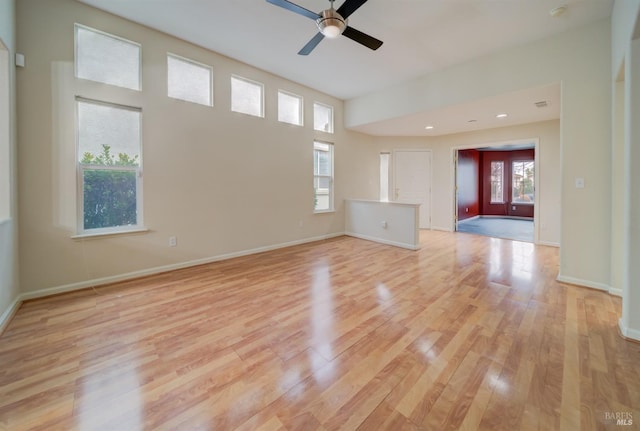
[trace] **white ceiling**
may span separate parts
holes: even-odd
[[[611,12],[614,0],[369,0],[349,18],[349,25],[385,42],[380,49],[372,51],[344,37],[333,40],[326,39],[308,56],[296,55],[301,47],[318,32],[312,20],[268,3],[264,0],[78,0],[85,3],[159,30],[344,100],[357,97],[438,70],[504,49],[540,39],[608,17]],[[383,121],[360,128],[363,132],[382,135],[433,135],[558,118],[560,110],[560,91],[557,85],[524,91],[404,118]],[[329,0],[291,0],[296,4],[317,12],[329,7]],[[551,102],[548,110],[530,109],[532,101],[547,100]],[[567,5],[567,12],[558,17],[550,17],[549,10],[561,5]],[[508,118],[496,123],[496,111],[509,112]],[[427,132],[424,126],[433,123],[437,127]],[[336,9],[342,4],[342,0],[336,0]],[[467,123],[471,119],[478,119],[475,124]]]
[[[373,135],[384,136],[434,136],[493,128],[556,119],[560,118],[561,94],[560,84],[553,84],[548,86],[532,88],[479,100],[410,115],[355,127],[354,130]],[[546,107],[538,108],[535,103],[545,101]],[[507,117],[501,118],[495,117],[499,114],[507,114]],[[429,130],[425,129],[426,126],[434,126]]]

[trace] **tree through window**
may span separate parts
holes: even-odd
[[[524,161],[512,161],[512,202],[517,203],[534,203],[534,160],[526,160]]]
[[[504,161],[491,161],[491,203],[504,203]]]
[[[84,233],[93,232],[129,230],[141,226],[141,173],[140,110],[136,108],[126,107],[81,99],[77,99],[78,123],[78,177],[80,194],[79,231]]]

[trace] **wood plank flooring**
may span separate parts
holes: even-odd
[[[466,234],[421,231],[421,251],[410,251],[348,237],[307,244],[24,303],[0,339],[0,429],[13,430],[487,430],[640,430],[640,345],[622,339],[616,332],[621,300],[606,293],[557,283],[558,249]],[[631,425],[616,423],[623,416]]]

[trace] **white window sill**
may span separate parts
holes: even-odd
[[[142,228],[137,228],[133,229],[101,232],[96,232],[84,233],[71,236],[72,239],[87,239],[104,237],[111,236],[115,236],[131,234],[135,234],[148,232],[151,230],[145,227],[140,227]]]
[[[314,214],[319,214],[334,213],[336,212],[335,209],[331,209],[327,210],[320,210],[314,211]]]

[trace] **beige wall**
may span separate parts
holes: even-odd
[[[342,123],[343,109],[341,101],[177,39],[70,0],[20,0],[17,7],[19,49],[27,56],[27,66],[18,73],[20,154],[21,282],[25,294],[53,288],[63,290],[85,286],[92,280],[103,281],[157,269],[344,232],[344,198],[354,196],[367,180],[358,171],[371,169],[360,162],[358,154],[371,138],[345,130]],[[70,239],[76,228],[74,108],[75,95],[143,108],[144,222],[151,232],[83,240]],[[77,22],[142,44],[142,92],[137,92],[77,79],[73,77],[74,23]],[[168,51],[213,66],[215,107],[211,108],[166,98],[166,55]],[[314,138],[335,143],[335,214],[313,214],[312,150]],[[230,77],[234,73],[266,84],[266,119],[257,118],[230,112]],[[296,127],[277,122],[277,89],[283,89],[304,96],[305,127]],[[335,107],[335,134],[313,132],[313,101],[326,103]],[[168,237],[177,235],[178,247],[168,248]]]
[[[559,279],[608,290],[610,283],[611,212],[611,27],[608,19],[599,22],[543,40],[490,55],[389,88],[345,103],[345,121],[348,126],[357,126],[372,122],[425,111],[523,89],[561,82],[562,88],[561,126],[560,130],[561,150],[560,180],[557,185],[561,194],[560,209],[561,227],[560,232],[561,254]],[[585,189],[576,189],[575,178],[585,178]]]
[[[515,126],[434,137],[374,137],[376,152],[420,148],[432,150],[432,229],[453,230],[454,206],[454,195],[453,188],[454,174],[453,149],[485,146],[493,144],[505,144],[526,141],[533,143],[538,140],[539,183],[536,188],[539,214],[538,221],[540,228],[539,242],[543,244],[558,245],[560,240],[560,191],[558,185],[560,181],[560,124],[558,120],[547,121]]]
[[[17,208],[16,197],[16,129],[15,72],[14,56],[15,52],[15,5],[14,0],[0,0],[0,39],[3,51],[2,72],[2,81],[8,80],[8,86],[4,86],[0,91],[0,117],[1,134],[0,141],[3,176],[1,181],[9,180],[8,184],[2,184],[3,192],[1,198],[6,201],[2,204],[3,212],[0,216],[0,328],[15,307],[19,296],[18,271]],[[9,175],[5,176],[5,169],[9,169]]]

